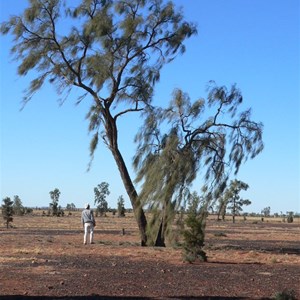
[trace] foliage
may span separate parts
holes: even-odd
[[[242,163],[249,158],[253,158],[263,150],[262,135],[262,124],[251,121],[251,109],[238,113],[239,106],[242,102],[242,96],[240,91],[234,84],[229,91],[226,87],[218,87],[212,81],[208,89],[208,100],[200,99],[192,103],[188,95],[180,90],[175,90],[172,101],[166,109],[152,107],[148,107],[144,124],[136,137],[137,151],[134,160],[134,166],[137,173],[136,181],[142,184],[142,190],[139,196],[143,204],[148,205],[155,217],[155,221],[149,224],[159,232],[162,227],[162,241],[170,228],[177,211],[184,200],[186,190],[193,182],[199,174],[204,175],[204,188],[207,189],[208,201],[218,198],[225,188],[231,169],[237,174]],[[207,117],[208,112],[213,115]]]
[[[105,215],[108,210],[108,204],[106,200],[106,198],[110,193],[109,189],[109,185],[107,182],[103,182],[99,184],[94,189],[95,198],[94,199],[94,204],[98,204],[97,205],[96,213],[98,214],[99,212],[100,216],[105,216]]]
[[[76,210],[76,207],[74,203],[69,203],[71,204],[67,204],[66,207],[67,210],[72,211]]]
[[[294,290],[289,290],[285,289],[284,291],[276,293],[275,297],[274,295],[274,300],[295,300],[297,299],[296,294]]]
[[[19,215],[20,216],[25,214],[25,209],[22,204],[22,202],[19,196],[17,195],[14,196],[13,207],[13,211],[15,215]]]
[[[229,186],[227,188],[223,194],[219,199],[220,204],[223,210],[225,215],[226,207],[230,209],[233,217],[233,224],[235,221],[235,216],[239,214],[242,210],[243,205],[250,205],[251,201],[247,199],[242,199],[239,194],[242,190],[246,190],[250,187],[245,183],[236,179],[231,181]]]
[[[228,236],[224,233],[222,232],[218,232],[213,235],[216,237],[226,237]]]
[[[203,261],[207,261],[207,257],[205,251],[203,250],[204,244],[205,235],[205,231],[207,212],[205,201],[198,196],[196,192],[195,192],[190,195],[189,202],[189,206],[187,212],[187,216],[185,222],[187,229],[183,230],[184,245],[184,249],[183,256],[185,260],[191,263],[197,260]]]
[[[121,195],[118,199],[117,203],[117,207],[118,217],[125,217],[125,202],[123,196]]]
[[[52,201],[49,205],[50,209],[50,214],[53,216],[63,216],[64,214],[63,209],[58,205],[59,199],[61,193],[59,189],[57,188],[53,189],[55,190],[49,192],[50,196],[50,197]]]
[[[292,212],[287,212],[288,216],[287,217],[287,223],[293,223],[294,220],[293,216],[294,218],[294,213]]]
[[[2,216],[6,225],[7,228],[9,228],[11,222],[13,222],[13,201],[8,197],[7,197],[3,199],[3,203],[1,207],[2,209]]]
[[[24,210],[24,214],[29,214],[33,213],[33,209],[28,207],[25,207]]]
[[[271,210],[270,205],[269,207],[265,207],[261,212],[261,214],[265,217],[269,217],[271,213]]]

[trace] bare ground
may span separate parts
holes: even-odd
[[[239,221],[235,224],[213,220],[208,221],[206,240],[206,251],[208,255],[208,262],[190,264],[183,261],[181,248],[164,248],[140,247],[137,229],[132,215],[121,218],[114,217],[98,218],[95,234],[95,245],[82,245],[83,234],[78,214],[61,218],[34,216],[15,217],[13,224],[15,228],[7,229],[0,226],[0,299],[137,299],[273,299],[277,292],[294,291],[296,298],[300,300],[300,229],[299,218],[293,224],[271,221],[265,222]],[[125,235],[120,234],[124,227]]]

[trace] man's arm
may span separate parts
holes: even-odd
[[[91,219],[93,223],[93,226],[96,226],[95,218],[94,217],[92,209],[91,211]]]

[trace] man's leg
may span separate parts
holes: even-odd
[[[94,228],[93,224],[90,224],[90,241],[91,245],[93,242]]]
[[[88,243],[87,242],[87,237],[89,224],[87,223],[85,223],[84,226],[84,244]]]

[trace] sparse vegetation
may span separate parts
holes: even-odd
[[[270,219],[267,226],[256,226],[251,223],[252,219],[246,223],[242,221],[242,216],[237,217],[236,224],[232,226],[231,219],[221,224],[216,221],[216,216],[209,215],[206,221],[205,251],[208,258],[208,263],[201,263],[201,259],[190,264],[184,262],[193,262],[195,256],[187,256],[183,263],[183,241],[176,247],[140,247],[138,230],[132,213],[127,212],[125,217],[117,218],[110,212],[98,224],[95,231],[95,244],[90,247],[83,247],[80,233],[78,227],[81,211],[74,211],[70,217],[53,220],[42,216],[43,210],[34,210],[34,216],[14,216],[14,229],[5,233],[2,226],[1,231],[0,263],[2,268],[0,273],[1,295],[11,295],[12,287],[17,294],[26,292],[32,297],[37,296],[46,284],[34,276],[28,276],[28,268],[36,267],[35,271],[58,275],[49,277],[49,283],[56,288],[57,278],[66,282],[63,289],[57,288],[55,297],[62,297],[67,293],[74,296],[73,286],[81,280],[86,265],[96,278],[104,277],[112,283],[107,289],[103,284],[102,293],[109,293],[113,291],[118,298],[127,293],[133,296],[145,296],[145,289],[136,289],[136,285],[128,286],[128,282],[137,282],[141,279],[147,281],[147,296],[157,296],[158,278],[162,279],[159,287],[163,286],[159,296],[165,298],[178,292],[184,297],[189,298],[191,290],[185,287],[197,285],[193,293],[194,297],[211,296],[206,292],[211,289],[222,298],[238,297],[244,295],[245,291],[256,299],[269,298],[278,290],[277,286],[286,286],[288,290],[295,290],[299,299],[297,283],[294,279],[299,270],[300,258],[298,254],[285,254],[298,251],[294,242],[298,237],[299,225],[282,223],[278,220]],[[236,281],[232,285],[234,292],[224,291],[224,274],[221,270],[229,270],[235,273],[243,272],[244,276],[233,276]],[[89,292],[95,288],[95,280],[90,280],[79,286],[78,290],[84,294]],[[43,296],[51,297],[51,291],[45,288]],[[274,239],[284,242],[287,252],[282,248],[282,243],[274,243]],[[221,233],[228,235],[216,238],[215,233]],[[121,231],[122,227],[127,230],[124,236]],[[200,280],[205,280],[205,285],[199,285]],[[118,273],[118,283],[113,281]],[[164,277],[171,283],[165,285]],[[243,280],[247,277],[254,281]],[[88,259],[92,254],[92,262]],[[17,280],[11,281],[12,276]],[[65,261],[64,268],[60,268]],[[20,262],[24,267],[20,268]],[[118,289],[122,285],[123,290]],[[261,289],[262,284],[265,288]]]

